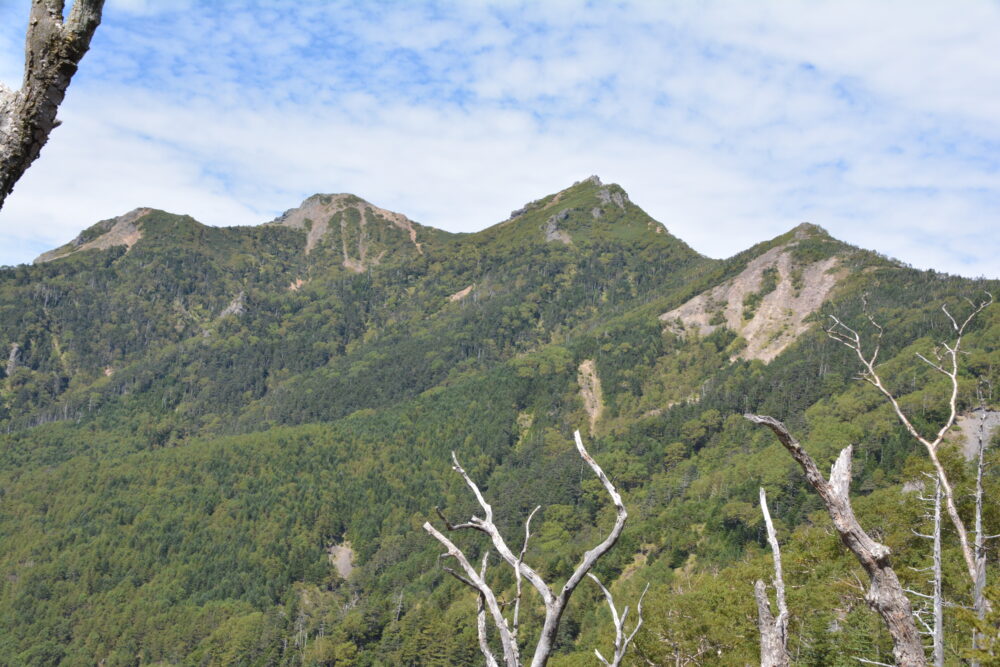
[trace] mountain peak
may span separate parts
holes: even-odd
[[[624,188],[615,183],[603,184],[599,176],[590,176],[558,192],[529,202],[520,208],[512,211],[507,221],[514,220],[532,212],[556,207],[561,204],[560,210],[587,209],[595,220],[604,217],[606,206],[611,205],[624,212],[630,201]]]
[[[848,273],[844,266],[844,257],[852,248],[832,237],[820,226],[804,222],[769,241],[761,243],[727,260],[734,268],[727,279],[659,317],[668,329],[678,334],[696,330],[700,335],[708,335],[721,326],[732,330],[744,340],[744,346],[732,356],[770,362],[812,326],[810,318],[831,296]]]
[[[332,233],[340,237],[339,250],[343,257],[343,265],[352,271],[361,272],[380,261],[383,254],[372,255],[372,231],[383,226],[404,232],[413,249],[419,254],[423,254],[422,242],[418,240],[418,233],[424,229],[404,215],[381,208],[353,194],[342,193],[338,194],[315,194],[309,197],[298,207],[290,209],[269,223],[307,231],[304,253],[309,254]],[[331,238],[330,243],[336,245],[336,239]]]
[[[83,250],[94,249],[106,249],[121,245],[131,248],[142,236],[140,220],[154,211],[150,208],[140,207],[120,216],[101,221],[84,230],[71,242],[59,247],[41,254],[33,262],[39,264],[55,260]]]
[[[795,239],[800,240],[807,238],[832,238],[825,228],[809,222],[803,222],[789,230]]]

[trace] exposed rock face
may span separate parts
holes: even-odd
[[[356,244],[348,244],[346,233],[342,236],[343,263],[346,268],[358,272],[363,272],[369,264],[377,264],[381,257],[369,257],[364,229],[367,225],[383,220],[406,232],[418,253],[423,254],[421,243],[417,241],[418,230],[416,224],[404,215],[383,209],[350,194],[338,194],[334,195],[315,195],[309,198],[299,207],[288,211],[272,222],[296,229],[307,229],[307,237],[305,249],[306,254],[312,251],[329,230],[331,219],[337,214],[354,208],[359,215],[361,229]],[[341,215],[340,222],[343,231],[348,225],[347,220]]]
[[[6,376],[9,377],[17,368],[19,360],[20,347],[18,343],[12,343],[5,370]]]
[[[720,326],[726,326],[744,338],[748,344],[737,356],[741,358],[771,361],[810,327],[805,319],[817,310],[828,297],[843,273],[836,269],[840,260],[836,256],[806,265],[795,265],[791,253],[794,242],[768,250],[750,262],[739,275],[693,298],[678,308],[659,316],[668,328],[679,334],[692,329],[706,336]],[[751,317],[745,317],[745,303],[748,297],[761,293],[766,271],[776,280],[772,290],[762,295]]]
[[[613,203],[623,210],[625,209],[625,205],[628,201],[628,197],[624,192],[617,190],[613,191],[606,187],[598,190],[597,195],[598,197],[604,204]]]
[[[220,318],[231,315],[238,316],[245,312],[245,292],[241,291],[225,309],[220,314]]]
[[[985,413],[982,409],[977,408],[967,415],[960,415],[956,421],[956,426],[960,429],[961,435],[960,443],[963,454],[967,460],[971,461],[977,457],[980,437],[982,437],[985,446],[988,447],[992,437],[1000,425],[1000,411],[986,410]]]
[[[56,249],[44,253],[35,259],[33,263],[42,263],[61,258],[82,250],[95,249],[107,249],[115,246],[124,245],[129,249],[142,238],[142,233],[138,224],[141,219],[153,211],[149,208],[138,208],[119,217],[103,221],[92,227],[68,244]],[[92,233],[95,229],[100,232],[98,236],[86,240],[85,234]]]
[[[581,395],[585,409],[589,417],[590,431],[593,435],[595,426],[603,414],[603,397],[601,385],[594,360],[586,359],[580,365],[578,371],[578,380]]]
[[[475,286],[476,285],[472,284],[460,290],[446,298],[450,302],[455,302],[460,301],[466,297],[471,293]]]
[[[568,219],[569,215],[569,209],[564,209],[549,218],[546,222],[543,228],[547,242],[555,241],[559,241],[567,245],[571,244],[571,238],[567,232],[558,229],[558,222]]]
[[[512,220],[524,214],[529,210],[528,206],[525,206],[518,209],[513,210],[510,214],[508,220]]]
[[[354,553],[352,548],[350,542],[346,541],[341,545],[331,545],[328,549],[328,556],[330,564],[334,567],[342,579],[348,579],[354,570]]]

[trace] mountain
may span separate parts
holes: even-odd
[[[739,417],[745,410],[773,414],[789,423],[824,463],[844,444],[856,443],[857,510],[910,565],[921,565],[929,547],[909,533],[923,511],[915,495],[899,491],[927,464],[879,397],[853,378],[857,361],[821,329],[830,313],[861,327],[869,310],[885,327],[881,352],[888,378],[925,427],[938,420],[942,384],[912,356],[949,333],[940,306],[1000,285],[916,270],[838,241],[808,223],[723,261],[701,256],[634,204],[623,189],[592,177],[514,210],[509,219],[473,234],[447,234],[348,194],[315,195],[270,223],[249,227],[211,228],[187,217],[143,208],[89,227],[72,242],[40,256],[33,265],[0,269],[0,464],[0,652],[14,664],[479,664],[472,596],[439,568],[437,546],[418,528],[439,507],[451,517],[470,516],[471,500],[449,466],[453,450],[490,499],[502,530],[515,536],[529,510],[541,504],[528,557],[547,578],[564,576],[610,518],[600,487],[583,475],[570,436],[579,427],[593,440],[591,450],[623,494],[632,514],[622,539],[597,571],[627,601],[652,582],[636,647],[649,659],[743,664],[757,658],[751,582],[770,568],[756,504],[757,487],[765,486],[786,545],[794,642],[803,664],[854,664],[838,648],[876,657],[888,641],[851,582],[853,563],[843,552],[786,452]],[[580,589],[563,627],[556,665],[591,664],[592,650],[612,640],[599,591]],[[962,406],[974,403],[976,379],[1000,386],[1000,314],[985,310],[968,337]],[[526,605],[523,635],[530,642],[539,609]]]

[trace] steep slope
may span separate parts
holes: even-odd
[[[118,217],[97,223],[83,232],[75,239],[68,244],[44,253],[34,260],[37,263],[51,261],[79,251],[91,249],[102,250],[122,245],[129,249],[142,237],[141,226],[141,219],[153,211],[148,208],[138,208],[130,212]]]
[[[719,326],[725,326],[745,340],[746,345],[733,356],[745,359],[759,359],[766,362],[771,361],[809,328],[808,318],[818,311],[840,281],[845,277],[844,258],[852,249],[828,243],[827,251],[817,256],[809,251],[817,247],[808,245],[809,241],[829,242],[830,238],[823,230],[813,225],[803,224],[769,245],[773,246],[752,259],[739,274],[696,296],[679,307],[661,315],[660,319],[677,335],[692,330],[703,336],[710,334]]]
[[[440,236],[442,232],[425,228],[400,214],[377,207],[352,194],[321,195],[317,194],[307,199],[298,207],[287,211],[271,223],[306,231],[305,253],[309,255],[320,243],[343,254],[343,267],[358,273],[380,263],[390,251],[403,252],[410,250],[422,255],[423,236]],[[409,240],[412,249],[402,242],[404,238]]]

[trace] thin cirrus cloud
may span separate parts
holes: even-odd
[[[844,240],[890,254],[916,266],[972,276],[1000,277],[1000,241],[993,231],[1000,204],[1000,67],[992,41],[1000,31],[1000,7],[994,2],[923,3],[801,2],[438,2],[172,2],[109,0],[103,23],[59,114],[64,121],[0,212],[0,263],[22,262],[73,237],[83,226],[143,205],[189,214],[210,225],[252,224],[270,219],[314,192],[351,192],[445,230],[473,231],[503,219],[511,209],[594,173],[624,186],[637,203],[701,252],[716,257],[729,255],[808,219]],[[0,78],[12,84],[20,77],[27,1],[0,4]]]

